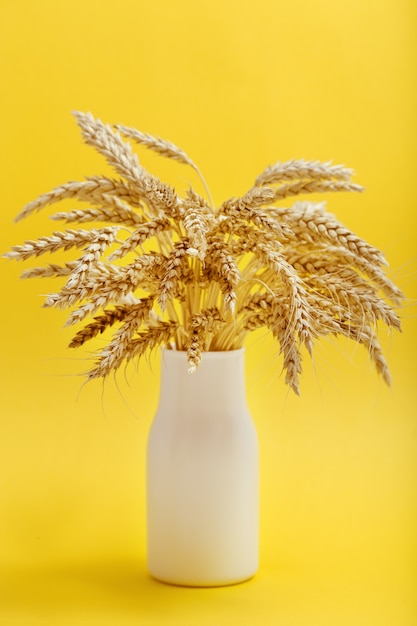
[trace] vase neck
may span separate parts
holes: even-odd
[[[195,406],[210,407],[210,415],[223,415],[229,408],[238,406],[243,410],[247,410],[245,388],[244,349],[239,350],[203,353],[201,362],[197,370],[193,374],[188,373],[187,357],[185,352],[170,350],[163,350],[161,361],[161,386],[159,404],[159,408],[165,410],[181,406],[182,415],[189,413],[195,414]]]

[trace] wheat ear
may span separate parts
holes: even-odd
[[[260,186],[274,184],[286,181],[301,179],[318,180],[328,180],[332,179],[339,180],[349,180],[354,173],[354,171],[341,165],[332,165],[330,161],[323,163],[316,161],[308,161],[302,159],[298,160],[290,160],[286,162],[278,162],[273,165],[268,166],[257,178],[255,182],[255,186]]]
[[[200,313],[192,315],[187,328],[187,332],[189,336],[189,341],[187,345],[187,358],[189,369],[189,373],[194,373],[198,367],[201,361],[201,353],[205,350],[207,350],[211,336],[217,332],[224,322],[219,310],[215,307],[205,309]]]
[[[126,206],[123,201],[128,202],[132,207],[142,208],[140,198],[135,191],[124,181],[113,180],[105,177],[91,177],[84,181],[72,181],[56,187],[50,191],[43,194],[23,207],[15,219],[17,222],[40,210],[46,206],[54,204],[67,199],[76,199],[80,201],[89,202],[101,206]]]
[[[135,184],[143,175],[144,171],[140,165],[137,156],[133,152],[129,143],[124,142],[119,134],[112,130],[111,126],[103,124],[100,119],[95,119],[91,113],[83,113],[76,110],[73,114],[82,132],[82,135],[86,143],[96,149],[118,173]]]
[[[160,155],[190,166],[195,170],[203,185],[209,199],[212,208],[214,208],[214,203],[209,188],[201,171],[191,158],[180,148],[171,142],[134,129],[121,124],[115,124],[114,126],[122,135],[147,148],[155,152]]]
[[[79,230],[70,229],[65,231],[55,231],[51,236],[41,237],[37,240],[29,240],[21,245],[13,246],[11,250],[3,255],[4,258],[8,258],[16,260],[25,260],[31,257],[36,257],[46,253],[52,253],[61,249],[67,250],[73,247],[78,248],[90,243],[91,244],[105,242],[107,246],[113,240],[117,233],[117,227],[106,227],[101,229]]]
[[[112,309],[104,310],[102,314],[94,318],[92,322],[91,322],[75,334],[69,345],[70,348],[77,348],[84,344],[87,341],[104,332],[108,328],[114,325],[116,322],[121,321],[129,314],[132,309],[132,306],[119,306]]]
[[[140,358],[145,352],[150,351],[163,344],[168,344],[172,338],[178,326],[176,322],[170,321],[167,322],[159,321],[150,326],[144,331],[139,333],[137,338],[131,339],[127,345],[124,354],[124,359],[131,360],[136,357]],[[112,363],[107,360],[105,352],[99,359],[94,368],[88,374],[88,379],[91,380],[95,378],[108,376],[112,370]]]
[[[129,348],[130,343],[134,334],[145,320],[148,318],[153,305],[154,298],[151,296],[132,306],[126,316],[123,317],[122,326],[114,334],[113,338],[107,346],[100,352],[100,358],[99,367],[101,371],[106,372],[116,369],[121,365]]]

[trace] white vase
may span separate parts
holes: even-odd
[[[251,578],[258,569],[259,501],[259,467],[257,434],[246,403],[244,372],[244,350],[204,353],[199,367],[195,373],[188,374],[186,354],[180,351],[163,350],[161,364],[161,383],[159,405],[149,434],[147,458],[147,534],[148,566],[150,574],[157,579],[168,583],[190,586],[217,586],[237,583]]]

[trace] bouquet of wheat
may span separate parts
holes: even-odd
[[[185,152],[169,142],[121,125],[109,126],[89,114],[74,113],[86,143],[96,149],[114,169],[118,177],[88,177],[85,181],[62,184],[27,205],[16,218],[21,220],[48,205],[72,198],[83,203],[82,207],[52,215],[53,220],[79,224],[82,228],[61,230],[14,247],[3,256],[21,261],[60,250],[81,249],[78,259],[25,270],[22,278],[55,277],[64,281],[61,290],[47,296],[44,307],[72,308],[67,324],[72,325],[92,318],[73,338],[69,347],[76,348],[111,327],[114,331],[107,346],[98,353],[87,378],[104,377],[132,359],[137,359],[157,346],[186,351],[190,373],[198,368],[203,351],[226,351],[241,348],[249,332],[265,326],[278,341],[286,383],[298,394],[303,349],[311,354],[315,338],[330,334],[343,335],[365,346],[378,371],[389,384],[389,371],[377,339],[377,320],[400,330],[400,321],[394,310],[402,302],[403,294],[385,274],[383,254],[349,230],[326,211],[325,204],[298,200],[287,208],[279,205],[283,199],[304,194],[344,191],[359,192],[363,188],[351,182],[352,171],[342,166],[298,159],[267,166],[244,196],[229,199],[215,207],[201,172]],[[184,198],[141,166],[131,143],[147,147],[164,156],[192,167],[200,176],[207,194],[207,200],[190,187]],[[83,228],[85,223],[100,223],[102,227]]]

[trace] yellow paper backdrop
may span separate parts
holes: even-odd
[[[220,590],[187,590],[160,585],[146,576],[144,465],[146,437],[158,395],[158,361],[154,359],[152,372],[144,363],[130,382],[82,385],[87,354],[66,349],[73,329],[64,328],[64,312],[42,309],[40,295],[55,289],[53,282],[19,281],[22,265],[1,259],[1,289],[0,621],[4,626],[165,624],[360,625],[410,626],[416,623],[416,435],[416,294],[416,72],[417,4],[412,0],[291,0],[153,0],[70,0],[4,0],[0,1],[1,249],[53,231],[50,208],[16,225],[12,219],[25,203],[60,183],[108,171],[102,159],[82,143],[71,110],[91,111],[105,122],[121,122],[176,142],[201,166],[216,202],[244,192],[267,164],[292,158],[331,160],[354,168],[366,193],[327,195],[328,208],[347,226],[384,251],[390,262],[390,274],[407,294],[401,336],[381,330],[394,381],[390,390],[378,379],[363,349],[335,340],[317,344],[313,364],[305,360],[301,399],[284,388],[276,346],[260,333],[252,338],[247,353],[248,401],[258,428],[261,448],[261,566],[258,576],[247,584]],[[197,180],[187,168],[140,151],[144,165],[179,188]]]

